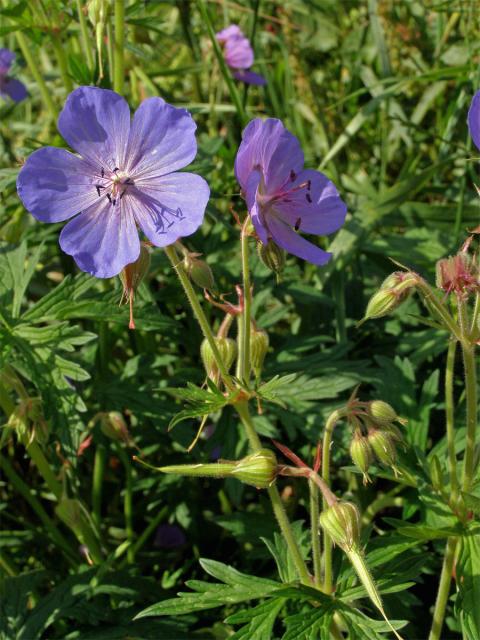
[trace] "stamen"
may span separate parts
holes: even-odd
[[[116,173],[119,169],[120,168],[116,167],[111,171],[114,173]]]
[[[105,187],[102,186],[97,184],[96,186],[95,184],[95,187],[97,191],[98,196],[100,197],[101,193],[100,194],[100,189],[104,189]]]
[[[311,189],[311,180],[308,180],[307,183],[307,190],[310,191]]]
[[[110,203],[112,203],[112,199],[110,193],[107,193],[106,196]]]
[[[299,230],[301,223],[301,218],[299,217],[296,222],[294,226],[294,230],[297,231]]]
[[[104,173],[104,169],[102,166],[101,171],[101,177],[104,178],[105,172]]]
[[[307,193],[306,196],[307,201],[310,203],[312,203],[312,199],[309,193]]]
[[[293,183],[295,181],[296,177],[296,175],[293,169],[290,172],[290,179]]]

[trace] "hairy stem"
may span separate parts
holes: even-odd
[[[101,522],[103,481],[106,458],[106,448],[102,443],[96,446],[94,460],[92,484],[92,516],[96,526],[100,531]]]
[[[239,355],[240,359],[240,379],[248,384],[250,373],[250,344],[251,322],[251,310],[252,300],[249,263],[248,234],[247,229],[250,225],[250,218],[247,216],[241,232],[241,245],[242,265],[243,281],[244,309],[242,315],[243,326],[242,339],[243,337]]]
[[[334,411],[329,417],[325,426],[322,449],[322,478],[327,485],[329,485],[330,479],[330,450],[332,442],[332,438],[333,430],[336,424],[341,417],[341,411]],[[324,530],[324,576],[323,591],[328,594],[332,593],[333,586],[332,575],[332,541],[329,535]],[[328,504],[324,496],[323,501],[323,508],[326,509]]]
[[[454,369],[457,341],[452,338],[449,343],[446,365],[445,378],[445,402],[446,424],[446,430],[450,480],[452,499],[454,504],[458,494],[457,463],[455,448],[454,415],[454,396],[453,391]]]
[[[477,377],[475,355],[475,346],[462,341],[462,349],[465,372],[465,385],[467,412],[466,419],[466,444],[462,484],[462,490],[467,493],[470,489],[473,481],[475,469],[475,443],[477,420],[478,401],[477,400]]]
[[[316,587],[320,589],[321,587],[321,550],[320,539],[319,516],[319,494],[318,487],[312,479],[309,479],[310,505],[311,540],[312,551],[314,571],[314,582]]]
[[[199,302],[195,291],[184,268],[180,258],[177,253],[173,245],[171,245],[165,248],[165,252],[176,272],[182,285],[195,317],[199,324],[203,334],[210,346],[218,368],[225,384],[230,390],[234,388],[232,380],[226,368],[225,364],[217,347],[214,336],[208,321]]]
[[[133,564],[135,557],[135,550],[133,544],[135,533],[134,535],[133,520],[133,493],[132,466],[129,457],[125,452],[120,444],[117,447],[117,453],[125,469],[124,506],[125,528],[126,529],[127,539],[130,544],[127,551],[127,559],[128,563]]]
[[[450,591],[451,581],[455,559],[455,555],[458,539],[453,537],[448,539],[446,547],[438,591],[433,616],[432,625],[428,640],[441,640],[441,633],[443,625],[447,603]]]
[[[115,27],[114,36],[114,89],[118,94],[123,94],[124,84],[124,51],[125,29],[125,4],[124,0],[115,0],[114,7],[114,23]]]

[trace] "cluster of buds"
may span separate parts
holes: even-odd
[[[264,448],[237,461],[219,460],[215,463],[182,465],[174,465],[163,467],[152,467],[134,456],[134,459],[147,467],[163,473],[187,476],[221,478],[235,478],[246,484],[259,489],[269,488],[275,481],[278,473],[278,466],[275,454],[269,449]]]
[[[397,271],[388,276],[383,282],[379,289],[371,298],[368,304],[364,317],[361,322],[364,322],[369,319],[379,318],[389,314],[400,305],[417,286],[419,276],[412,272],[403,272]]]
[[[18,439],[24,446],[29,446],[34,440],[40,444],[47,444],[49,429],[48,424],[44,416],[41,399],[36,397],[33,398],[27,397],[20,401],[10,416],[7,425],[16,432]]]
[[[393,408],[386,402],[379,400],[364,403],[354,399],[349,402],[349,412],[347,416],[350,423],[354,428],[354,432],[350,447],[350,455],[355,466],[362,472],[364,484],[370,481],[368,470],[375,458],[381,463],[393,469],[396,476],[398,472],[396,467],[397,455],[397,443],[402,441],[402,434],[395,422],[405,425],[406,421],[398,416]]]

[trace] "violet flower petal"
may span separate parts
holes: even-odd
[[[130,129],[130,112],[128,104],[123,97],[112,91],[88,86],[78,88],[69,94],[58,121],[58,128],[62,136],[74,150],[96,167],[98,173],[103,169],[112,171],[117,167],[125,167],[125,152]]]
[[[140,250],[140,243],[134,219],[127,207],[121,206],[113,207],[106,198],[101,198],[92,206],[68,222],[61,232],[59,242],[63,251],[72,256],[80,269],[99,278],[109,278],[115,276],[128,264],[132,263],[138,258]]]
[[[15,59],[15,53],[5,48],[0,48],[0,75],[6,75],[8,72],[12,64]]]
[[[256,232],[262,243],[266,244],[268,241],[268,231],[263,222],[261,216],[259,203],[257,202],[258,196],[258,190],[261,180],[261,171],[255,170],[250,174],[244,194],[248,211]]]
[[[216,33],[216,39],[221,43],[225,43],[229,39],[233,37],[244,36],[243,32],[238,25],[232,24],[226,28]]]
[[[280,120],[270,118],[264,121],[258,118],[251,121],[243,131],[241,143],[235,161],[235,171],[237,179],[244,190],[249,176],[255,168],[259,167],[263,169],[267,193],[272,193],[289,180],[292,170],[296,174],[303,170],[304,158],[298,139],[285,128]]]
[[[471,137],[476,146],[480,151],[480,91],[477,91],[473,98],[469,109],[468,116],[468,125]]]
[[[252,66],[254,61],[254,53],[249,41],[246,37],[238,36],[239,37],[230,38],[225,42],[224,51],[225,60],[228,66],[233,69],[246,69]]]
[[[256,73],[249,70],[240,70],[233,73],[234,78],[245,83],[245,84],[249,84],[259,86],[265,86],[267,83],[266,79],[261,75]]]
[[[331,258],[332,254],[323,250],[306,240],[295,232],[291,227],[273,215],[268,217],[267,224],[272,237],[275,243],[288,252],[313,264],[320,266],[325,265]]]
[[[135,113],[131,126],[126,155],[127,159],[126,173],[132,176],[137,185],[145,183],[153,177],[157,177],[173,172],[190,164],[196,155],[197,147],[195,136],[196,125],[190,113],[184,109],[173,107],[160,98],[152,97],[143,101]]]
[[[32,153],[27,159],[17,178],[17,188],[18,194],[24,205],[37,219],[43,222],[59,222],[64,221],[90,206],[97,201],[98,197],[94,184],[95,180],[91,166],[83,160],[64,149],[52,147],[45,147]]]
[[[207,182],[198,175],[185,172],[177,172],[159,178],[138,190],[132,190],[132,197],[126,198],[126,205],[133,214],[142,231],[155,246],[162,247],[170,245],[181,237],[188,236],[194,233],[203,222],[205,209],[209,198],[210,191]]]
[[[285,199],[275,203],[273,207],[278,216],[291,226],[297,227],[300,231],[313,234],[324,235],[331,234],[342,226],[345,220],[347,210],[345,204],[340,197],[334,184],[323,174],[314,170],[304,170],[297,175],[295,180],[289,186],[290,190]],[[308,183],[309,189],[304,185]]]
[[[20,81],[16,79],[12,78],[8,78],[2,82],[0,86],[0,93],[8,95],[12,100],[18,103],[26,98],[28,94],[25,85]]]

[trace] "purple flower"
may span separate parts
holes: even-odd
[[[144,100],[131,121],[128,103],[113,91],[91,87],[80,87],[69,95],[58,121],[59,131],[68,143],[80,155],[75,155],[64,149],[52,147],[39,149],[29,156],[17,179],[18,193],[26,208],[41,222],[61,222],[72,218],[60,233],[60,245],[63,251],[73,256],[80,269],[100,278],[116,276],[126,265],[136,261],[140,251],[138,227],[154,246],[163,247],[195,232],[202,222],[210,190],[205,180],[196,174],[176,171],[192,162],[196,154],[195,123],[187,110],[176,108],[155,97]]]
[[[173,549],[184,545],[187,540],[185,533],[179,526],[165,523],[158,526],[156,532],[153,544],[154,546],[169,549]]]
[[[470,134],[475,145],[480,151],[480,91],[477,91],[473,98],[468,114],[468,123]]]
[[[0,49],[0,96],[3,97],[7,96],[16,102],[19,102],[26,98],[27,92],[25,85],[18,80],[9,77],[8,74],[11,66],[15,58],[15,54],[11,51],[3,48],[4,49]]]
[[[217,33],[216,37],[218,41],[223,47],[225,60],[227,64],[233,71],[233,75],[236,79],[248,84],[265,85],[266,81],[264,77],[248,70],[253,65],[254,59],[254,54],[250,42],[237,25],[232,25]]]
[[[320,172],[304,168],[304,157],[298,139],[285,128],[280,120],[272,119],[262,120],[258,118],[251,121],[244,130],[235,163],[235,172],[248,208],[256,232],[263,245],[271,240],[290,253],[317,265],[325,265],[332,255],[309,242],[299,235],[298,231],[319,235],[329,234],[340,228],[345,220],[346,208],[333,183]]]

